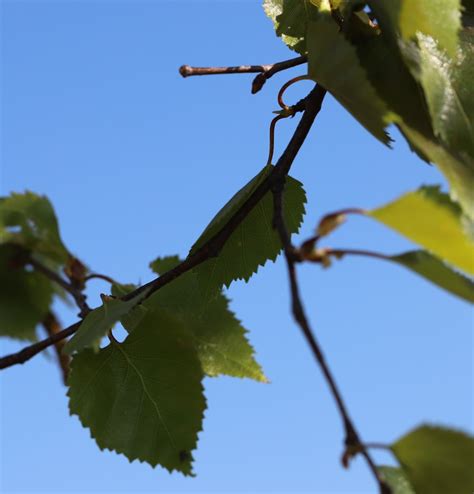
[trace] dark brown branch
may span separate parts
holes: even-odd
[[[70,357],[62,352],[65,342],[63,338],[54,344],[57,360],[62,373],[63,381],[66,385],[69,372]],[[56,316],[53,312],[49,312],[43,321],[42,324],[46,331],[49,336],[51,337],[59,333],[61,330],[60,324]]]
[[[290,60],[273,64],[270,68],[255,77],[252,83],[252,88],[251,90],[252,94],[255,94],[261,90],[266,82],[270,78],[277,73],[283,70],[286,70],[293,67],[301,65],[307,62],[307,56],[301,56]]]
[[[0,370],[18,364],[22,364],[30,359],[45,349],[70,336],[78,330],[82,321],[78,321],[67,328],[41,341],[27,347],[16,353],[0,358]]]
[[[72,284],[65,280],[54,271],[32,257],[30,257],[27,262],[36,270],[57,284],[70,294],[74,299],[80,311],[80,317],[82,318],[86,316],[91,310],[86,301],[86,297],[79,288],[76,287]]]
[[[381,477],[373,460],[361,441],[358,433],[349,415],[348,410],[318,342],[311,328],[303,307],[298,284],[295,260],[295,250],[292,244],[284,221],[283,210],[283,191],[285,176],[280,181],[275,183],[273,188],[274,206],[274,226],[280,237],[284,250],[288,270],[292,303],[292,312],[295,320],[298,324],[323,374],[333,396],[342,419],[345,431],[346,459],[351,450],[359,452],[363,455],[379,486],[381,494],[391,494],[391,490]]]
[[[243,205],[234,214],[223,227],[196,252],[174,268],[148,283],[140,287],[120,299],[129,300],[147,290],[146,298],[177,278],[210,258],[217,256],[229,237],[259,202],[271,189],[274,183],[286,176],[314,121],[321,108],[326,90],[320,86],[316,86],[304,100],[305,109],[301,119],[288,145],[270,174],[266,178],[254,191]],[[0,358],[0,370],[18,364],[22,364],[49,346],[71,335],[79,329],[81,322],[80,320],[68,328],[47,339],[28,347],[17,353]]]
[[[192,76],[214,75],[229,74],[238,74],[259,73],[252,83],[252,94],[254,94],[261,90],[266,81],[278,72],[303,64],[307,62],[306,56],[301,56],[291,59],[273,64],[263,65],[249,65],[222,67],[192,67],[188,65],[184,65],[180,67],[179,72],[184,78]]]
[[[222,228],[198,250],[177,266],[163,275],[131,292],[121,299],[129,300],[145,290],[150,289],[146,296],[148,297],[157,290],[177,277],[209,259],[217,256],[229,237],[259,202],[272,188],[273,184],[287,175],[294,160],[308,134],[316,116],[320,111],[326,90],[320,86],[316,86],[305,99],[305,111],[290,141],[272,171],[267,177],[254,191],[243,205],[234,214]]]

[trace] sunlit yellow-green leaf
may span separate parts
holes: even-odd
[[[398,38],[405,40],[414,39],[418,33],[434,37],[442,48],[452,55],[456,52],[458,36],[461,25],[461,0],[368,0],[368,4],[374,13],[384,32],[395,42]]]
[[[451,55],[455,55],[457,49],[458,39],[458,33],[461,27],[461,0],[385,0],[386,2],[390,1],[395,4],[400,2],[399,19],[400,32],[403,38],[408,40],[413,39],[419,34],[427,35],[435,39],[440,48],[445,50]]]
[[[469,274],[474,276],[474,244],[472,238],[466,231],[461,208],[437,187],[421,187],[416,191],[408,193],[393,201],[379,208],[366,212],[370,216],[379,221],[423,247],[439,258],[457,268]]]
[[[303,54],[306,52],[306,45],[305,38],[307,18],[306,7],[311,7],[309,0],[264,0],[263,5],[264,10],[268,17],[273,21],[275,30],[289,48]]]

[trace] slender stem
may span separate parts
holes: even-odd
[[[293,315],[301,330],[323,374],[335,401],[343,422],[346,438],[345,437],[346,450],[352,447],[359,448],[378,484],[381,494],[390,494],[391,490],[381,477],[373,460],[361,441],[358,433],[351,419],[346,405],[344,401],[320,346],[311,328],[303,307],[297,277],[295,258],[295,251],[290,239],[288,231],[285,225],[283,213],[283,191],[285,176],[279,183],[275,183],[273,188],[274,206],[274,226],[280,237],[284,250],[289,276]]]
[[[218,255],[228,239],[235,230],[253,209],[258,205],[261,200],[271,189],[275,182],[286,176],[314,121],[321,108],[322,103],[326,94],[326,90],[317,84],[304,100],[305,109],[301,119],[290,141],[271,172],[253,192],[237,211],[232,215],[224,226],[199,249],[185,260],[174,268],[148,283],[125,295],[121,300],[128,301],[147,289],[147,298],[156,291],[166,284],[205,261]]]
[[[279,105],[282,109],[289,109],[290,107],[284,102],[283,98],[284,94],[289,87],[298,82],[304,80],[309,80],[309,77],[306,75],[302,75],[304,76],[299,76],[292,79],[285,83],[281,88],[277,96],[277,100]]]
[[[272,164],[273,156],[274,152],[275,132],[275,127],[278,121],[286,117],[282,115],[277,115],[277,116],[273,118],[270,124],[269,131],[269,149],[267,161],[267,166]]]
[[[54,344],[56,355],[57,360],[62,373],[63,384],[66,384],[69,372],[70,357],[62,352],[65,343],[64,339],[58,341]],[[56,316],[53,312],[49,312],[43,321],[42,324],[49,336],[53,336],[57,334],[61,331],[60,324]]]
[[[56,283],[66,291],[72,295],[75,290],[73,286],[54,271],[49,268],[38,261],[31,256],[27,262],[37,271],[41,273],[52,281]]]
[[[111,284],[117,284],[117,282],[112,278],[106,275],[97,273],[93,273],[88,275],[87,275],[84,280],[86,282],[93,279],[100,279],[105,281]]]
[[[194,67],[187,65],[180,66],[179,72],[184,78],[192,76],[216,75],[229,74],[238,74],[259,73],[252,83],[252,95],[260,91],[267,80],[277,73],[284,70],[303,64],[307,62],[307,56],[300,56],[292,59],[272,64],[262,65],[249,65],[218,67]]]
[[[372,251],[356,249],[341,249],[325,248],[320,249],[327,255],[331,255],[337,257],[342,257],[346,255],[351,255],[369,257],[378,259],[387,260],[387,261],[392,260],[390,256],[380,253]]]
[[[269,69],[263,72],[255,77],[252,83],[252,94],[255,94],[260,91],[268,79],[269,79],[275,74],[283,70],[286,70],[293,67],[301,65],[307,62],[307,56],[301,56],[286,61],[273,64]]]
[[[367,211],[361,208],[343,208],[345,209],[338,210],[330,213],[324,216],[323,219],[327,217],[337,216],[351,214],[358,214],[365,215]]]
[[[86,297],[80,290],[57,274],[57,273],[46,266],[37,260],[32,257],[28,258],[28,263],[37,271],[41,273],[52,281],[56,283],[69,293],[74,299],[77,305],[80,310],[80,317],[85,317],[91,310],[86,301]]]
[[[316,117],[319,112],[326,93],[325,89],[316,85],[304,101],[305,109],[301,119],[290,141],[272,171],[266,178],[253,192],[241,207],[234,214],[221,229],[198,250],[174,268],[157,278],[122,297],[121,300],[129,300],[146,290],[147,294],[142,301],[166,285],[210,258],[217,256],[229,237],[253,209],[258,205],[260,201],[271,189],[275,182],[286,176]],[[22,364],[49,346],[75,333],[79,328],[82,321],[79,321],[51,337],[25,348],[19,352],[0,358],[0,370],[18,364]]]
[[[364,443],[363,446],[364,448],[369,449],[376,449],[383,450],[392,451],[390,445],[381,443]]]

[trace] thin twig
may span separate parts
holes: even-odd
[[[70,357],[62,352],[65,343],[64,339],[58,341],[54,344],[57,360],[62,373],[63,383],[66,384],[69,372]],[[61,330],[60,324],[56,316],[53,312],[49,312],[45,318],[42,323],[42,324],[49,336],[53,336],[59,333]]]
[[[372,251],[357,249],[340,249],[326,248],[322,248],[326,255],[333,256],[338,258],[342,258],[344,256],[349,255],[369,257],[384,260],[393,260],[390,256],[380,253]]]
[[[100,279],[105,281],[111,284],[117,284],[117,282],[112,278],[106,275],[101,274],[97,273],[93,273],[88,275],[84,278],[84,282],[86,282],[93,279]]]
[[[80,317],[84,318],[91,310],[86,301],[86,297],[81,290],[76,287],[72,284],[65,280],[54,271],[32,257],[30,257],[27,262],[36,270],[57,284],[69,293],[74,299],[80,311]]]
[[[294,117],[299,112],[305,111],[306,103],[305,99],[298,101],[295,105],[291,106],[286,105],[283,100],[283,96],[286,90],[293,84],[308,77],[304,76],[301,76],[292,79],[283,85],[277,96],[278,105],[283,109],[281,112],[273,112],[279,114],[271,120],[269,131],[269,149],[267,161],[267,166],[272,164],[273,156],[274,152],[275,132],[276,125],[279,120],[290,117]]]
[[[187,65],[180,66],[179,72],[184,78],[192,76],[196,76],[230,74],[238,74],[259,73],[252,83],[252,94],[254,94],[261,90],[266,81],[278,72],[303,64],[307,62],[307,56],[301,56],[292,59],[272,64],[264,65],[250,65],[219,67],[194,67]]]
[[[278,103],[281,108],[286,110],[292,108],[286,104],[283,99],[284,94],[288,88],[298,82],[305,80],[309,80],[309,78],[306,74],[302,76],[298,76],[286,82],[281,88],[278,93],[277,98]]]
[[[277,115],[277,116],[273,118],[270,124],[269,131],[269,146],[267,162],[267,166],[272,164],[273,156],[274,152],[275,132],[275,128],[278,121],[282,119],[287,118],[283,115]]]
[[[283,70],[286,70],[293,67],[301,65],[307,62],[307,56],[301,56],[293,59],[282,62],[276,63],[267,70],[256,76],[253,81],[251,90],[252,94],[255,94],[261,90],[268,79],[269,79],[275,74]]]
[[[285,225],[283,213],[283,192],[285,177],[282,177],[281,181],[274,184],[273,190],[274,206],[274,226],[280,237],[283,247],[288,269],[292,302],[292,310],[294,318],[300,327],[316,361],[319,365],[332,394],[342,419],[346,435],[345,440],[346,452],[353,448],[358,449],[365,459],[379,486],[381,494],[390,494],[391,490],[381,477],[373,460],[361,441],[358,433],[349,415],[348,410],[318,342],[311,328],[303,307],[298,284],[295,260],[295,251],[290,239],[288,231]]]
[[[295,250],[299,262],[305,261],[315,263],[319,263],[328,268],[331,265],[330,260],[330,256],[340,259],[347,255],[361,256],[379,259],[387,261],[393,261],[393,259],[388,255],[372,251],[356,249],[335,249],[327,247],[314,248],[315,241],[319,238],[317,237],[312,237],[303,243],[300,248]]]
[[[141,301],[149,297],[155,292],[185,273],[211,258],[217,256],[229,237],[261,200],[271,189],[274,183],[287,175],[299,150],[307,136],[316,116],[320,111],[326,90],[320,86],[316,86],[305,99],[305,110],[299,123],[292,137],[273,170],[218,232],[211,238],[198,250],[174,268],[157,278],[122,297],[121,300],[127,301],[147,290],[146,296]],[[82,321],[79,321],[54,336],[30,346],[16,353],[0,358],[0,370],[18,364],[22,364],[49,346],[75,333],[79,328]]]
[[[377,449],[381,450],[392,451],[390,445],[382,443],[364,443],[362,446],[367,449]]]
[[[0,370],[19,364],[22,364],[29,360],[33,357],[47,348],[68,337],[75,333],[79,328],[82,322],[83,321],[78,321],[67,328],[41,341],[27,347],[16,353],[0,358]]]
[[[287,146],[271,172],[253,192],[220,230],[192,255],[174,268],[148,283],[125,295],[122,300],[127,301],[135,297],[143,291],[148,290],[146,297],[151,296],[154,292],[186,272],[207,260],[217,256],[230,236],[241,223],[271,189],[274,183],[287,175],[295,158],[305,139],[321,107],[326,91],[325,89],[317,85],[304,100],[305,110],[299,123]]]

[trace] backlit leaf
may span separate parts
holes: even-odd
[[[270,190],[230,236],[218,256],[208,260],[195,269],[204,298],[209,298],[215,295],[223,285],[230,286],[231,282],[237,279],[242,279],[246,281],[262,266],[269,260],[275,261],[281,250],[281,244],[278,234],[273,228],[273,198]],[[195,251],[216,234],[245,202],[252,193],[272,171],[272,166],[266,167],[233,197],[216,216],[210,223],[191,250],[192,255]],[[291,177],[287,177],[284,192],[284,214],[287,228],[290,233],[296,233],[301,225],[305,210],[306,197],[302,184]]]
[[[305,9],[305,4],[310,4],[308,0],[264,0],[263,5],[264,10],[268,17],[273,21],[275,30],[289,48],[294,50],[302,54],[306,53],[306,44],[304,38],[306,30],[306,25],[307,19]]]
[[[398,17],[401,35],[405,40],[414,39],[419,34],[429,36],[437,40],[437,44],[451,55],[456,53],[458,41],[458,33],[461,27],[461,4],[460,0],[403,0],[396,2],[392,0],[385,0],[385,2],[399,3],[399,7]]]
[[[71,354],[91,346],[97,349],[102,337],[108,333],[116,323],[129,313],[146,295],[147,291],[145,290],[138,295],[127,301],[124,301],[109,297],[103,301],[103,305],[95,309],[89,313],[81,324],[78,331],[74,335],[66,344],[64,348],[64,353]]]
[[[188,272],[159,290],[146,301],[143,306],[153,308],[157,307],[169,310],[178,318],[194,337],[197,350],[204,372],[210,376],[217,376],[223,374],[235,377],[246,377],[263,382],[267,381],[261,368],[254,358],[254,351],[246,337],[247,332],[229,308],[229,301],[222,292],[209,300],[205,299],[201,292],[196,274],[192,272]],[[151,269],[159,274],[168,270],[179,262],[179,258],[175,257],[159,258],[150,264]]]
[[[160,465],[171,471],[176,470],[188,475],[192,474],[192,452],[196,447],[198,433],[201,429],[205,403],[201,381],[203,376],[200,364],[191,338],[178,321],[170,315],[162,311],[148,311],[146,316],[123,343],[112,343],[97,353],[88,349],[76,355],[72,361],[68,395],[71,414],[77,414],[83,426],[89,428],[99,447],[122,453],[131,461],[137,459],[153,466]]]
[[[45,196],[40,196],[31,192],[26,192],[22,194],[13,193],[9,196],[0,198],[0,238],[2,243],[15,243],[42,255],[59,264],[65,264],[69,255],[60,238],[57,220],[52,205]]]
[[[427,160],[435,164],[439,168],[446,178],[450,185],[450,195],[453,200],[458,202],[462,206],[462,210],[465,215],[469,217],[470,221],[474,221],[474,195],[472,192],[474,189],[474,174],[468,166],[450,152],[442,145],[433,140],[428,139],[419,133],[407,126],[402,124],[401,129],[410,142],[423,153]]]
[[[222,292],[209,300],[204,299],[200,290],[196,274],[192,272],[188,272],[154,293],[151,297],[135,308],[121,319],[121,323],[128,332],[132,332],[144,317],[148,309],[158,308],[169,310],[175,317],[179,319],[193,337],[194,341],[204,372],[209,376],[227,375],[235,377],[250,378],[262,382],[267,382],[266,378],[261,368],[255,359],[253,349],[246,337],[247,332],[229,308],[229,301]],[[158,258],[149,265],[154,272],[160,275],[177,265],[181,261],[177,255],[163,258]],[[113,288],[113,294],[122,295],[134,289],[134,285],[122,285]]]
[[[466,212],[474,219],[474,195],[471,188],[465,192],[465,187],[474,184],[474,83],[474,36],[466,28],[461,34],[461,42],[459,50],[453,59],[447,56],[438,46],[435,40],[431,37],[419,35],[417,39],[417,44],[412,43],[408,49],[412,53],[410,67],[423,88],[431,117],[434,131],[439,143],[450,156],[449,160],[445,159],[440,163],[440,158],[435,155],[431,158],[440,168],[450,181],[454,194],[459,200]]]
[[[392,450],[400,463],[405,474],[417,494],[467,494],[474,491],[474,439],[466,434],[446,428],[427,426],[421,426],[404,436],[392,445]]]
[[[385,104],[378,96],[368,79],[366,74],[359,61],[356,49],[340,30],[338,26],[333,20],[329,11],[324,8],[323,1],[321,12],[317,19],[311,21],[308,25],[307,37],[308,53],[308,67],[310,77],[322,85],[370,132],[378,139],[387,144],[390,140],[384,129],[391,122],[393,118]]]
[[[474,276],[474,244],[472,238],[466,233],[461,208],[437,187],[422,187],[416,191],[408,193],[382,207],[367,212],[368,215],[422,246],[437,257],[457,268],[469,274]]]
[[[474,281],[452,269],[440,260],[427,252],[419,250],[415,251],[407,252],[403,254],[391,257],[392,260],[402,265],[420,275],[448,292],[469,302],[474,303]]]
[[[368,0],[368,4],[374,13],[384,33],[396,43],[403,40],[408,41],[415,38],[419,34],[430,36],[436,39],[442,49],[452,55],[456,52],[459,31],[461,27],[461,15],[460,0]]]
[[[379,466],[378,470],[387,484],[389,485],[392,490],[392,494],[416,494],[413,489],[410,485],[402,469],[393,467],[385,466]]]

